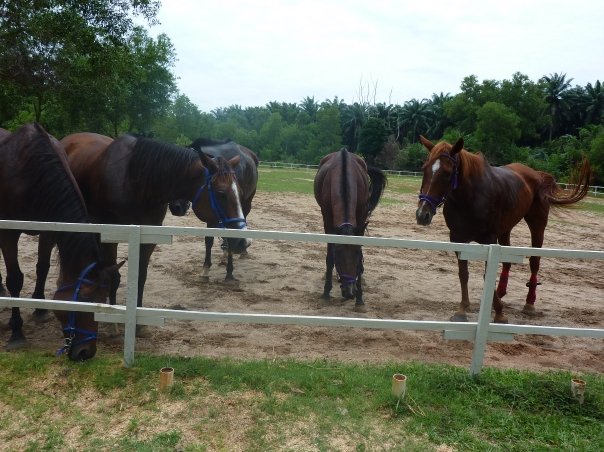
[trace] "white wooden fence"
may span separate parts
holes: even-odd
[[[474,341],[470,373],[474,375],[479,373],[482,368],[487,341],[513,340],[513,334],[531,334],[604,338],[604,329],[559,327],[490,323],[492,295],[495,288],[499,262],[521,263],[525,257],[533,255],[537,256],[593,260],[604,260],[604,251],[546,249],[470,244],[370,237],[357,237],[291,232],[282,232],[258,230],[239,230],[184,227],[27,222],[0,220],[0,228],[43,231],[48,230],[80,232],[99,232],[103,242],[128,243],[127,301],[125,306],[121,305],[112,306],[103,304],[21,298],[0,297],[0,306],[13,306],[87,312],[94,312],[96,321],[124,323],[124,364],[131,367],[134,363],[135,337],[136,325],[162,326],[165,319],[191,320],[236,323],[254,323],[411,330],[443,330],[445,339],[461,339]],[[171,244],[173,236],[203,236],[213,236],[324,243],[346,243],[370,246],[460,252],[463,259],[487,262],[479,314],[477,322],[419,321],[407,320],[355,318],[191,311],[137,307],[138,265],[140,244],[145,243]]]
[[[272,162],[260,161],[260,167],[275,168],[296,169],[314,172],[318,169],[318,165],[313,165],[279,162]],[[423,177],[423,173],[419,172],[388,170],[383,170],[384,173],[388,175],[414,177]],[[596,197],[604,195],[604,186],[589,186],[588,193],[590,195]],[[571,189],[575,187],[575,184],[570,184],[558,182],[558,184],[565,189]]]

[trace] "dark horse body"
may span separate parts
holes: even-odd
[[[63,148],[37,124],[27,124],[13,134],[6,134],[0,141],[0,218],[8,220],[39,221],[78,223],[89,222],[83,198],[68,166]],[[81,301],[105,302],[107,297],[106,283],[111,269],[101,262],[98,235],[89,233],[52,232],[59,251],[60,273],[59,279],[61,286],[56,292],[54,298]],[[56,314],[63,325],[66,341],[62,351],[67,352],[69,357],[76,360],[91,358],[96,353],[96,337],[97,325],[90,313],[67,313],[59,310]],[[6,265],[6,286],[12,297],[19,297],[23,284],[23,276],[18,261],[18,242],[22,230],[0,229],[0,245]],[[12,349],[24,345],[25,339],[22,330],[23,321],[18,307],[13,307],[10,322],[12,333],[6,348]]]
[[[231,167],[238,163],[237,159],[227,161],[223,159],[213,160],[188,149],[145,138],[136,138],[130,135],[121,136],[115,140],[101,135],[86,133],[78,133],[65,137],[61,141],[67,153],[70,167],[81,189],[93,222],[108,224],[161,225],[167,212],[168,203],[177,199],[193,200],[193,211],[203,221],[213,221],[217,214],[211,206],[210,195],[218,200],[221,215],[236,219],[228,227],[241,228],[244,224],[235,185]],[[143,291],[147,276],[147,269],[155,244],[143,244],[140,251],[138,291],[138,306],[142,306]],[[103,255],[113,263],[117,257],[117,244],[102,244]],[[116,300],[116,293],[119,283],[119,279],[112,281],[109,295],[112,305]]]
[[[315,198],[321,209],[325,233],[343,235],[364,236],[371,213],[377,205],[386,185],[386,177],[378,168],[368,167],[362,158],[344,149],[330,154],[321,160],[314,182],[314,192]],[[326,268],[324,292],[322,298],[329,299],[332,286],[332,279],[334,264],[341,283],[342,296],[346,299],[356,298],[355,310],[363,312],[365,307],[362,295],[362,275],[364,271],[362,248],[358,245],[327,243]]]
[[[514,163],[501,167],[491,167],[482,154],[473,154],[463,149],[463,139],[458,140],[453,146],[443,141],[435,145],[423,137],[419,139],[430,153],[423,168],[424,172],[416,217],[419,225],[429,225],[438,206],[444,203],[443,214],[450,233],[450,238],[452,242],[509,245],[511,229],[524,218],[531,232],[531,247],[542,247],[550,206],[567,206],[581,200],[587,193],[590,175],[589,165],[585,162],[582,168],[580,179],[573,192],[563,196],[552,175],[532,169],[519,163]],[[467,261],[458,259],[459,275],[462,298],[459,309],[451,320],[457,321],[467,321],[466,310],[469,306]],[[523,312],[529,315],[534,315],[540,256],[530,256],[531,277],[527,285],[529,289]],[[495,322],[507,323],[501,299],[506,293],[510,263],[504,263],[498,286],[494,296]]]
[[[228,160],[239,157],[239,163],[232,167],[240,190],[239,194],[243,216],[246,220],[251,208],[253,198],[256,192],[258,177],[258,158],[251,150],[229,139],[220,141],[203,138],[198,138],[188,147],[215,158],[224,158]],[[227,268],[226,280],[233,280],[233,253],[241,253],[245,255],[247,247],[252,243],[249,239],[229,239],[225,241],[227,249]],[[205,241],[205,257],[203,267],[204,271],[203,278],[208,281],[209,270],[212,264],[211,259],[211,253],[214,237],[206,236]],[[215,221],[208,221],[207,226],[212,228],[228,226]]]

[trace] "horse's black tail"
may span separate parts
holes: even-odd
[[[387,178],[385,174],[378,168],[372,166],[368,166],[368,173],[370,180],[369,194],[368,207],[368,212],[367,217],[369,217],[374,209],[377,205],[382,195],[387,184]]]

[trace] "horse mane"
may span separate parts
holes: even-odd
[[[4,146],[11,146],[14,150],[18,150],[22,158],[21,177],[29,181],[25,197],[30,201],[30,220],[75,223],[85,223],[89,221],[86,207],[79,189],[59,155],[62,150],[59,145],[39,124],[35,123],[23,127],[4,142]],[[83,250],[90,250],[97,259],[99,255],[99,246],[98,235],[89,233],[57,232],[56,237],[62,264],[71,268],[78,264],[77,259]]]
[[[348,150],[343,147],[340,151],[341,166],[340,191],[344,208],[344,217],[347,221],[350,217],[349,205],[350,193],[349,195],[348,178],[347,176],[348,172]]]
[[[212,138],[199,137],[187,147],[199,150],[203,147],[210,146],[214,146],[221,145],[229,143],[233,141],[230,137],[222,140],[210,139]]]
[[[153,139],[141,137],[137,139],[127,168],[127,177],[132,188],[141,199],[148,199],[154,202],[169,202],[165,198],[165,186],[172,186],[176,180],[186,174],[191,165],[199,158],[198,154],[191,149],[161,142]]]

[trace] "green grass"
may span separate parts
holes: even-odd
[[[485,369],[479,378],[471,378],[465,368],[415,363],[387,363],[378,365],[346,364],[329,361],[300,362],[289,360],[236,361],[231,359],[179,358],[138,354],[135,368],[124,369],[118,356],[102,354],[87,363],[72,363],[41,352],[0,353],[0,378],[0,441],[13,449],[46,450],[230,450],[237,446],[247,450],[436,450],[444,445],[460,451],[500,450],[505,451],[562,450],[604,451],[604,375],[572,375],[566,371],[541,373]],[[398,371],[408,376],[407,394],[398,406],[390,392],[390,377]],[[175,368],[175,384],[169,393],[158,393],[158,370],[168,364]],[[588,381],[585,402],[581,405],[570,395],[570,380],[575,376]]]
[[[260,166],[259,171],[258,190],[266,192],[285,192],[305,194],[313,194],[313,182],[316,170],[304,169],[269,168]],[[393,198],[392,194],[398,195],[403,194],[415,194],[419,193],[421,182],[420,177],[389,175],[387,188],[380,203],[384,205],[398,204],[402,201]],[[578,210],[604,214],[604,203],[598,201],[602,198],[589,197],[577,205],[576,208]]]

